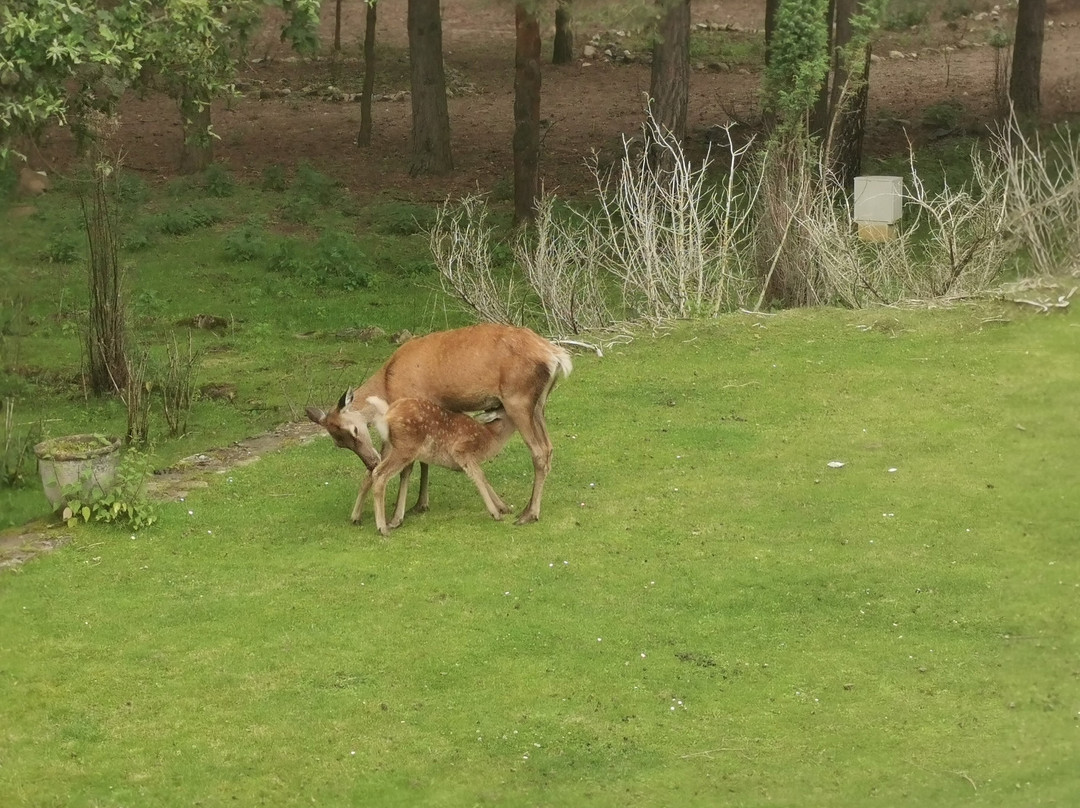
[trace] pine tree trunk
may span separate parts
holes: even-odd
[[[409,174],[445,174],[453,169],[450,141],[450,130],[443,62],[441,23],[439,0],[408,0],[408,30],[410,54],[412,117],[412,157]]]
[[[369,146],[371,141],[372,119],[372,101],[375,73],[375,40],[377,9],[377,2],[366,2],[365,33],[363,50],[364,66],[364,76],[361,96],[360,125],[356,141],[358,146]]]
[[[671,132],[678,141],[685,139],[689,82],[689,52],[690,0],[659,0],[663,11],[653,52],[650,92],[653,119],[660,125]]]
[[[572,62],[574,54],[573,45],[572,0],[558,0],[555,15],[555,32],[553,46],[552,64],[566,64]]]
[[[516,36],[514,122],[513,148],[515,221],[531,221],[535,215],[539,193],[539,173],[541,72],[540,67],[541,45],[538,21],[534,13],[521,2],[515,6]]]
[[[837,79],[835,72],[840,60],[837,50],[845,43],[837,42],[837,21],[839,17],[836,0],[829,0],[826,9],[827,46],[826,51],[829,56],[830,68],[827,72],[820,88],[817,100],[811,114],[810,133],[822,140],[826,138],[836,112],[833,90]]]
[[[1040,94],[1041,66],[1046,6],[1046,0],[1019,0],[1013,50],[1012,67],[1009,85],[1009,95],[1017,115],[1024,117],[1037,117],[1041,107]]]
[[[850,71],[851,65],[838,53],[834,63],[830,106],[832,119],[829,140],[832,169],[844,189],[852,189],[855,176],[860,172],[863,144],[868,107],[871,46],[867,43],[860,75],[852,75]],[[854,34],[852,19],[861,4],[856,0],[836,0],[836,16],[835,41],[837,49],[843,49],[850,43]]]
[[[213,162],[213,141],[210,134],[211,118],[211,110],[208,102],[201,102],[194,94],[184,93],[179,101],[182,123],[183,140],[180,159],[180,172],[186,174],[202,172]]]

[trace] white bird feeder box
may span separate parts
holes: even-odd
[[[854,178],[854,219],[857,224],[860,238],[869,241],[885,241],[895,237],[902,214],[903,180],[899,176],[862,176]]]

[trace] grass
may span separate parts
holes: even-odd
[[[128,271],[132,333],[137,344],[150,350],[152,367],[164,364],[170,340],[185,341],[191,330],[194,348],[203,353],[197,384],[235,383],[237,390],[235,403],[199,400],[190,419],[191,434],[171,442],[157,403],[150,425],[160,464],[259,432],[301,416],[306,403],[330,404],[345,386],[381,364],[390,347],[384,339],[362,344],[348,335],[372,325],[390,333],[407,321],[414,331],[464,324],[435,290],[439,283],[427,251],[423,212],[409,204],[385,201],[356,212],[333,192],[330,180],[303,166],[284,178],[285,193],[262,192],[229,183],[218,171],[210,175],[217,187],[231,187],[229,199],[207,199],[204,182],[185,181],[135,194],[139,202],[124,222],[124,233],[140,236],[120,256]],[[86,317],[85,243],[77,204],[62,186],[11,227],[0,228],[0,399],[15,400],[15,421],[23,431],[40,424],[46,437],[85,432],[124,433],[125,415],[120,402],[87,399],[81,381],[82,325]],[[0,490],[0,528],[20,524],[48,510],[39,486]],[[288,220],[288,200],[303,199],[315,220],[305,225]],[[223,317],[230,325],[223,331],[191,329],[197,315]],[[77,244],[77,255],[60,262],[44,245]]]
[[[93,526],[78,530],[71,544],[0,578],[1,793],[5,805],[363,804],[368,805],[1067,805],[1075,798],[1080,704],[1077,534],[1076,325],[1068,314],[1046,317],[990,306],[934,312],[808,310],[761,318],[737,315],[638,338],[604,356],[578,355],[574,375],[554,393],[547,410],[556,452],[540,524],[521,528],[490,521],[468,479],[436,469],[429,514],[409,517],[389,541],[347,523],[360,465],[322,440],[236,469],[182,503],[166,504],[159,525],[135,537]],[[505,499],[523,507],[532,474],[526,451],[517,440],[487,470]]]

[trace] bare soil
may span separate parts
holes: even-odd
[[[343,2],[342,49],[338,58],[300,59],[278,40],[272,20],[258,40],[241,79],[242,96],[215,105],[216,158],[241,175],[256,175],[269,165],[289,167],[304,161],[340,180],[360,199],[382,196],[441,201],[450,193],[507,188],[511,172],[514,29],[513,6],[505,0],[443,0],[445,62],[453,95],[449,102],[455,170],[449,177],[410,177],[407,171],[411,130],[404,0],[378,7],[376,96],[372,146],[360,149],[353,145],[359,124],[360,54],[364,28],[364,3]],[[973,15],[948,21],[935,14],[916,28],[886,34],[876,47],[871,83],[867,153],[879,154],[945,134],[939,125],[923,126],[925,109],[952,100],[962,106],[959,126],[978,131],[998,113],[1001,83],[1009,52],[985,44],[995,28],[1012,35],[1016,2],[998,4],[972,0]],[[584,161],[595,151],[617,151],[622,134],[638,132],[651,69],[638,52],[629,63],[618,60],[623,45],[644,40],[618,36],[620,29],[630,33],[641,21],[619,19],[608,1],[575,0],[577,54],[598,34],[601,48],[614,43],[616,59],[579,57],[569,66],[544,65],[542,115],[549,126],[543,141],[542,170],[545,187],[573,195],[593,184]],[[756,118],[759,70],[704,61],[696,62],[690,86],[689,129],[692,143],[703,144],[708,128],[734,120],[752,123]],[[160,179],[175,175],[181,137],[178,114],[170,100],[153,95],[125,103],[121,139],[128,166]],[[1057,121],[1076,114],[1080,98],[1074,46],[1080,42],[1080,0],[1049,0],[1042,72],[1044,118]],[[728,28],[735,39],[762,38],[764,2],[757,0],[693,3],[694,23]],[[67,131],[57,130],[48,138],[39,160],[60,171],[70,163],[73,147]],[[324,3],[321,35],[327,54],[333,41],[335,3]],[[553,2],[541,14],[547,59],[553,32]]]

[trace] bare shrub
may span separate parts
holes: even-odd
[[[608,305],[607,294],[597,269],[601,247],[596,228],[579,214],[569,209],[561,217],[556,210],[556,201],[553,196],[545,195],[540,198],[532,230],[523,233],[515,245],[515,259],[524,270],[530,288],[537,297],[548,333],[575,334],[607,328],[615,324],[617,318]]]
[[[520,325],[523,315],[522,294],[516,289],[512,276],[497,273],[492,252],[493,229],[487,222],[488,209],[485,199],[479,195],[468,195],[455,203],[447,202],[437,212],[435,221],[429,233],[429,245],[440,276],[443,291],[460,302],[468,310],[483,321]]]
[[[617,171],[604,177],[594,165],[600,208],[595,218],[584,218],[600,246],[595,255],[600,267],[618,280],[626,310],[650,322],[709,315],[741,305],[750,284],[745,259],[751,239],[750,218],[760,184],[740,177],[737,167],[750,144],[737,147],[729,137],[730,158],[724,179],[715,185],[709,181],[710,154],[696,167],[692,165],[675,137],[651,119],[645,124],[645,140],[651,148],[637,150],[624,138],[624,155]]]
[[[164,415],[171,437],[183,436],[187,430],[187,420],[196,397],[196,389],[197,373],[202,361],[202,353],[193,348],[191,336],[189,331],[186,350],[182,349],[174,336],[167,345],[167,361],[159,384],[160,388]]]
[[[1056,127],[1044,142],[1038,133],[1028,135],[1014,115],[1010,116],[993,135],[992,146],[1005,186],[1007,231],[1029,255],[1037,273],[1049,275],[1072,268],[1080,251],[1080,181],[1080,144],[1067,126]]]

